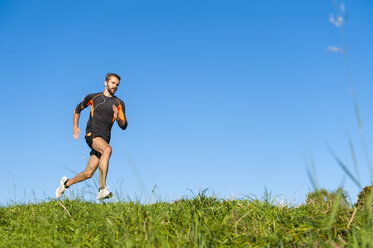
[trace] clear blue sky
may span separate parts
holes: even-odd
[[[262,197],[265,188],[286,201],[302,202],[312,186],[306,172],[307,158],[312,154],[320,186],[333,191],[343,184],[353,200],[359,191],[334,160],[324,143],[329,143],[338,156],[354,171],[345,126],[349,129],[357,153],[361,185],[369,185],[370,175],[355,117],[344,54],[326,51],[329,46],[342,47],[340,30],[328,20],[332,14],[337,15],[332,1],[317,0],[313,1],[230,1],[226,0],[104,1],[87,0],[71,1],[34,1],[0,0],[0,72],[3,91],[0,108],[2,137],[0,145],[1,156],[0,205],[14,201],[30,201],[53,198],[60,179],[64,175],[71,177],[85,168],[90,151],[82,136],[78,141],[73,139],[72,119],[75,106],[89,93],[103,91],[105,73],[114,71],[123,77],[116,95],[125,101],[129,126],[124,133],[116,124],[112,130],[113,155],[111,159],[107,183],[115,192],[119,191],[132,199],[139,198],[145,201],[151,197],[154,186],[156,199],[173,200],[207,187],[218,196],[226,198],[252,196]],[[365,130],[365,139],[373,161],[373,144],[372,71],[373,45],[372,19],[373,3],[367,0],[353,1],[343,1],[348,18],[343,26],[351,70]],[[89,113],[87,109],[81,114],[80,127],[84,132]],[[71,187],[73,191],[83,194],[85,183]],[[94,200],[96,195],[85,193],[86,200]],[[90,179],[87,185],[94,185],[95,179]]]

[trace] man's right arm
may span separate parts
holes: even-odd
[[[73,122],[73,131],[74,137],[75,139],[79,139],[79,136],[81,131],[78,126],[80,116],[80,112],[87,107],[92,104],[91,100],[93,99],[92,94],[90,94],[85,97],[82,102],[79,103],[76,107],[74,111]]]
[[[73,122],[73,129],[74,139],[79,139],[79,136],[81,131],[78,126],[80,115],[79,113],[74,113]]]

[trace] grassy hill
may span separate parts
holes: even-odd
[[[161,202],[150,204],[143,204],[136,202],[106,202],[97,203],[65,199],[61,201],[53,200],[36,204],[18,204],[0,207],[0,247],[346,247],[373,247],[373,216],[370,211],[352,207],[339,197],[327,199],[321,195],[308,199],[307,203],[297,206],[290,206],[277,203],[270,199],[256,200],[250,199],[226,200],[200,194],[188,199],[182,199],[171,203]]]

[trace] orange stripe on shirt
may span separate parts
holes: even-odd
[[[120,104],[118,107],[119,114],[119,118],[123,121],[125,120],[124,114],[122,108],[122,107]]]
[[[118,108],[119,118],[124,121],[125,119],[124,120],[124,115],[122,110],[122,106],[119,104]],[[112,122],[116,121],[115,120],[114,116]]]
[[[93,102],[94,101],[90,100],[87,105],[87,108],[90,104],[91,106],[91,117],[93,117],[93,109],[94,111]]]

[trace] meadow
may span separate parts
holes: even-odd
[[[0,207],[0,247],[373,247],[373,217],[371,203],[372,194],[366,194],[357,205],[347,202],[345,194],[341,189],[331,193],[323,189],[309,193],[305,203],[298,205],[291,205],[276,201],[276,197],[272,198],[270,193],[265,193],[262,199],[220,199],[203,191],[198,194],[172,202],[158,202],[146,204],[134,201],[115,201],[89,202],[78,198],[74,199],[52,200],[35,204],[16,204]]]

